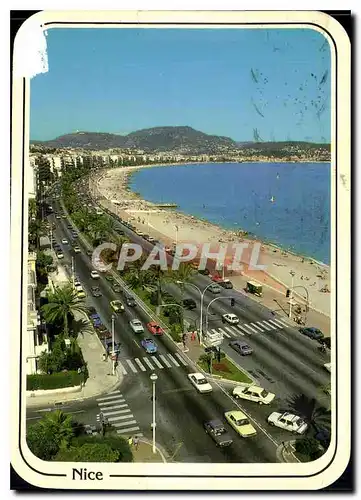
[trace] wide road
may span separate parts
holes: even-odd
[[[125,304],[125,312],[116,315],[115,328],[116,340],[121,343],[120,364],[126,373],[119,389],[129,405],[135,418],[139,425],[143,434],[150,438],[152,434],[150,428],[152,404],[150,375],[153,371],[157,373],[157,440],[171,455],[177,450],[175,460],[192,462],[196,461],[223,462],[276,462],[276,447],[284,439],[290,438],[288,434],[278,429],[270,428],[265,421],[271,409],[234,402],[230,396],[230,391],[212,382],[213,392],[207,395],[200,395],[189,382],[187,375],[195,370],[191,361],[178,352],[173,342],[165,335],[156,339],[158,350],[157,356],[148,356],[140,345],[140,336],[134,334],[129,325],[129,320],[137,316],[145,325],[149,320],[149,316],[138,306],[132,309]],[[83,285],[91,303],[95,306],[104,324],[110,329],[112,311],[108,302],[122,296],[114,293],[110,283],[102,276],[97,281],[90,278],[91,262],[85,253],[75,254],[67,243],[63,247],[65,257],[63,263],[70,269],[71,256],[75,260],[75,273]],[[257,436],[244,440],[231,430],[235,442],[231,448],[223,450],[216,448],[212,440],[204,433],[202,424],[205,420],[213,418],[222,418],[224,411],[242,408],[248,413],[253,424],[257,430]],[[56,224],[55,236],[58,242],[63,238],[71,239],[66,220],[52,218]],[[90,288],[96,284],[101,289],[102,297],[91,299]],[[248,405],[252,410],[252,415],[248,410]],[[82,411],[78,419],[82,419]],[[93,402],[99,406],[99,402]]]

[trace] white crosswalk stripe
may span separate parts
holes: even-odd
[[[171,365],[165,357],[164,355],[160,354],[159,356],[161,360],[162,360],[166,367],[170,368],[171,366]]]
[[[131,411],[128,407],[128,409],[123,410],[109,411],[111,412],[107,411],[106,412],[102,411],[103,415],[109,417],[107,416],[119,415],[117,414],[127,413],[131,413]],[[129,415],[126,416],[129,417]]]
[[[127,433],[128,434],[129,432],[136,431],[140,429],[139,427],[132,427],[130,428],[123,429],[121,430],[117,430],[118,435],[119,434],[123,434]],[[137,434],[137,436],[140,436],[140,434]]]
[[[113,423],[114,427],[123,427],[128,425],[137,424],[137,421],[135,420],[131,420],[126,422]]]
[[[279,321],[280,320],[274,319],[269,321],[273,321],[271,322],[276,325],[280,328],[284,328],[284,324]]]
[[[179,364],[175,359],[169,352],[168,355],[168,356],[175,365],[175,366],[179,367],[180,366]]]
[[[251,329],[253,333],[258,333],[257,329],[256,329],[252,326],[251,325],[253,324],[246,324],[248,325],[244,325],[246,326],[250,329]]]
[[[146,371],[146,369],[138,358],[135,358],[134,360],[137,364],[140,367],[141,371]]]
[[[116,391],[112,391],[107,394],[109,395],[118,394],[119,396],[119,390],[114,390]]]
[[[266,331],[265,330],[261,328],[258,324],[254,323],[251,323],[251,325],[255,327],[258,331],[262,332]]]
[[[116,403],[125,403],[125,401],[124,399],[120,399],[118,400],[113,400],[106,402],[100,402],[97,404],[101,407],[109,407],[109,405],[112,405]]]
[[[129,366],[133,372],[133,373],[137,373],[137,369],[136,368],[131,361],[131,360],[128,359],[126,360]]]
[[[284,320],[280,318],[279,318],[276,320],[275,321],[279,322],[283,325],[287,327],[290,327],[290,325]]]
[[[253,333],[253,332],[246,329],[247,325],[243,324],[243,325],[238,324],[237,326],[239,329],[244,331],[249,335]]]
[[[269,323],[271,323],[276,326],[277,329],[283,328],[283,324],[281,328],[274,320],[269,320],[268,319]]]
[[[118,360],[117,370],[118,368],[120,372],[124,375],[128,374],[127,373],[127,372],[121,363]]]
[[[124,415],[120,415],[112,417],[109,417],[108,420],[110,422],[116,422],[118,420],[122,420],[132,418],[134,418],[134,415],[130,413],[131,414]]]
[[[158,368],[163,369],[163,367],[159,361],[156,357],[153,357],[152,360],[156,364]]]
[[[219,327],[219,332],[221,333],[228,338],[231,338],[231,335],[227,333],[224,329],[220,328]]]
[[[233,336],[235,336],[235,337],[239,335],[239,334],[244,335],[244,333],[238,329],[237,328],[236,326],[232,326],[228,327],[233,331]]]
[[[263,324],[265,324],[269,326],[270,327],[272,327],[270,328],[274,330],[278,329],[267,321],[263,321]]]
[[[101,398],[97,398],[96,401],[106,401],[116,399],[120,397],[123,397],[121,396],[123,395],[120,394],[116,395],[106,396]]]
[[[236,336],[234,331],[233,331],[231,327],[227,326],[224,327],[227,331],[228,332],[233,336]]]
[[[110,424],[115,428],[118,434],[128,433],[130,436],[135,435],[134,432],[140,430],[139,426],[137,426],[137,421],[131,411],[131,410],[119,390],[111,392],[107,395],[97,399],[100,412],[97,416],[97,421],[100,425],[101,414],[105,417]],[[137,433],[139,437],[143,436],[143,433]]]
[[[148,366],[151,370],[154,370],[154,368],[149,359],[145,357],[143,357],[143,360]]]
[[[180,361],[183,365],[183,366],[187,366],[188,364],[184,359],[179,353],[175,353],[175,355]]]
[[[120,404],[122,405],[106,406],[101,406],[99,405],[102,412],[105,410],[105,411],[117,409],[123,408],[127,408],[129,406],[126,404]]]
[[[262,323],[264,327],[264,329],[265,327],[267,331],[271,331],[270,325],[269,327],[266,322],[266,324],[263,323],[265,322],[262,322]]]

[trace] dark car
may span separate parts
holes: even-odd
[[[233,442],[232,438],[225,428],[223,424],[220,420],[212,420],[210,421],[204,422],[204,426],[205,432],[211,436],[217,446],[223,447],[230,446]]]
[[[233,285],[231,281],[227,280],[223,280],[225,281],[219,281],[218,284],[224,288],[227,289],[233,289]]]
[[[126,296],[125,300],[127,305],[130,307],[134,307],[136,306],[136,302],[134,298],[130,296]]]
[[[316,340],[323,339],[324,336],[322,332],[318,329],[314,327],[308,327],[304,328],[300,328],[299,330],[300,332],[301,333],[312,339]]]
[[[117,283],[113,283],[112,286],[113,291],[117,293],[121,293],[122,290],[121,286]]]
[[[203,275],[207,276],[211,273],[210,272],[207,268],[203,270],[198,270],[199,273]]]
[[[94,297],[101,297],[102,295],[102,294],[99,287],[91,287],[91,292]]]
[[[92,306],[90,306],[86,308],[86,311],[89,316],[96,314],[97,314],[96,308]]]
[[[193,299],[189,298],[185,298],[187,299],[184,299],[182,303],[183,303],[183,307],[189,309],[195,309],[196,307],[196,303]]]
[[[331,349],[331,338],[329,337],[322,337],[324,338],[320,338],[319,341],[320,343],[325,344],[328,349]]]
[[[91,257],[93,253],[93,251],[91,250],[87,250],[86,253],[87,256]]]
[[[106,274],[105,279],[110,282],[114,282],[114,277],[111,275],[107,275]]]
[[[243,356],[252,354],[253,353],[253,349],[245,342],[240,340],[234,340],[236,341],[231,341],[229,344],[230,347]]]

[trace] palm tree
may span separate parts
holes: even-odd
[[[60,447],[66,446],[74,435],[74,422],[72,416],[68,414],[66,414],[60,410],[56,410],[47,414],[46,414],[40,422],[40,425],[50,433],[56,437]]]
[[[330,410],[320,406],[315,398],[310,398],[303,394],[296,394],[289,398],[287,402],[289,410],[296,414],[304,417],[307,422],[316,432],[322,428],[330,429],[331,423],[331,414]]]
[[[45,320],[50,323],[62,320],[64,327],[64,335],[66,339],[68,337],[69,329],[68,323],[69,317],[74,317],[75,312],[86,313],[86,303],[78,297],[77,292],[73,287],[71,283],[70,283],[63,287],[56,287],[54,291],[49,293],[47,297],[48,303],[43,305],[42,308]]]

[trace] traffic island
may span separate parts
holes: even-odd
[[[198,358],[197,364],[204,372],[212,376],[218,377],[222,379],[238,382],[244,384],[252,384],[253,380],[241,369],[234,364],[229,358],[225,357],[221,358],[220,361],[215,359],[211,360],[207,354],[203,354]]]

